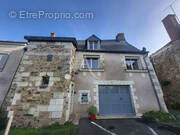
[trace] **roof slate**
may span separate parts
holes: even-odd
[[[77,49],[77,51],[97,52],[102,52],[119,53],[129,53],[144,54],[149,52],[140,50],[127,42],[126,40],[120,41],[115,40],[117,39],[107,40],[102,40],[95,35],[93,35],[91,36],[85,40],[76,40],[76,38],[70,37],[52,37],[34,36],[25,36],[24,38],[29,41],[48,42],[72,42],[73,44]],[[97,41],[99,40],[100,42],[100,48],[97,50],[88,50],[87,47],[87,41]]]
[[[114,53],[112,52],[117,53],[130,53],[143,54],[147,53],[147,52],[137,49],[137,48],[130,44],[126,41],[109,40],[101,40],[100,47],[100,49],[96,50],[87,50],[86,47],[86,40],[79,40],[78,39],[77,44],[78,42],[77,51],[81,51],[96,52],[109,52]]]

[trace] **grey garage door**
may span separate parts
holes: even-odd
[[[134,114],[134,110],[131,99],[129,86],[127,85],[99,85],[99,111],[100,115],[104,116],[111,115],[132,115]]]

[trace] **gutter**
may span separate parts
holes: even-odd
[[[158,94],[156,90],[155,85],[153,81],[152,77],[150,73],[150,71],[148,67],[148,65],[145,59],[148,55],[148,53],[146,53],[146,54],[143,58],[147,69],[148,71],[149,77],[151,81],[155,95],[158,102],[159,107],[159,111],[162,112],[162,107],[159,99]]]

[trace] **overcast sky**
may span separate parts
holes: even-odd
[[[140,49],[144,46],[152,53],[170,41],[166,31],[161,21],[165,16],[172,12],[168,6],[175,0],[50,0],[16,0],[1,0],[0,9],[0,40],[24,41],[24,35],[43,36],[49,36],[50,33],[53,32],[58,36],[76,37],[76,39],[85,39],[91,35],[95,34],[101,39],[114,39],[117,33],[121,32],[125,33],[126,40],[131,44],[135,46]],[[66,18],[68,19],[63,18],[57,19],[46,17],[44,15],[39,18],[35,18],[24,16],[26,15],[20,17],[20,13],[39,13],[39,11],[43,11],[43,13],[70,13],[73,15],[76,13],[91,13],[92,16],[89,18],[74,19]],[[180,18],[180,0],[176,0],[173,5],[178,17]]]

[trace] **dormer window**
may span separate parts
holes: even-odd
[[[89,41],[88,48],[90,50],[94,50],[98,49],[98,42],[96,41]]]

